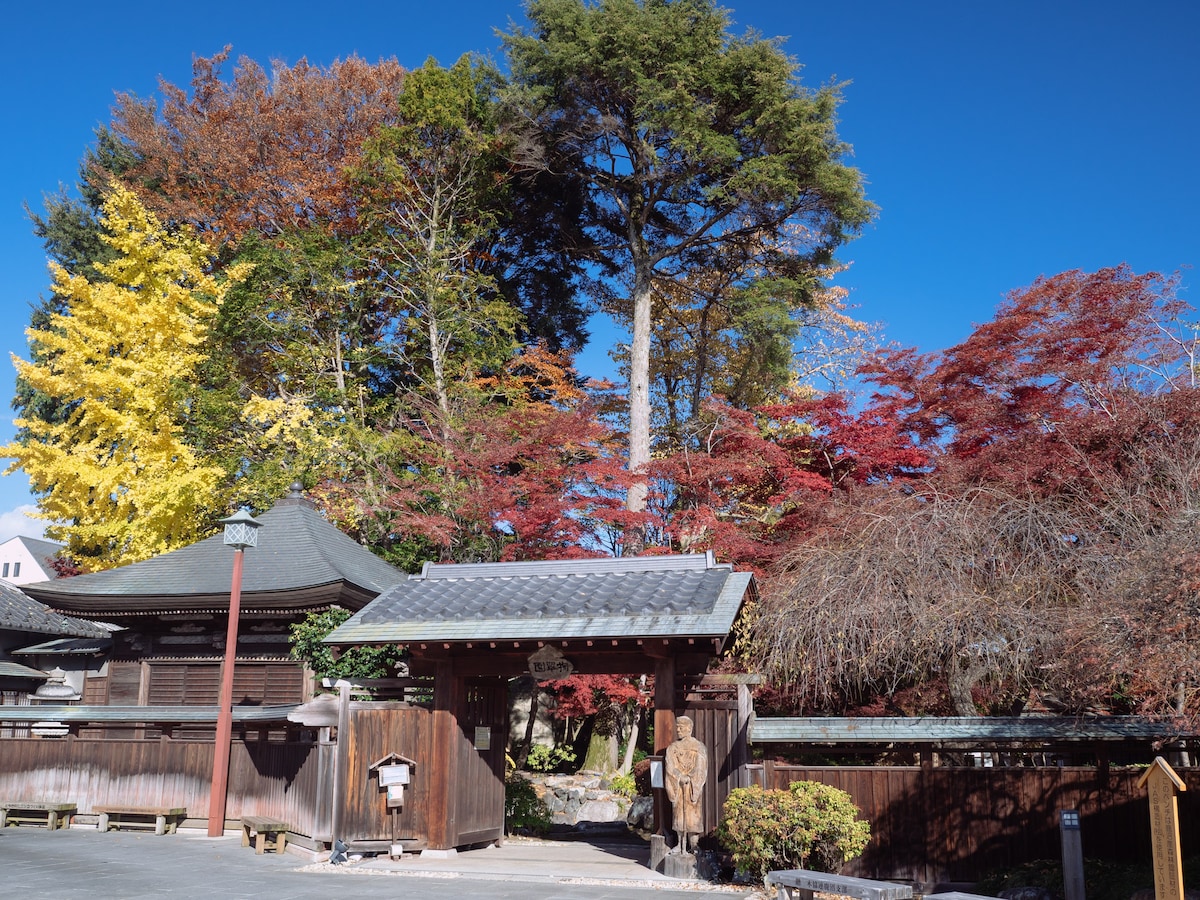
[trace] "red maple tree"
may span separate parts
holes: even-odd
[[[929,450],[940,474],[975,484],[1001,483],[1046,494],[1106,477],[1119,466],[1122,454],[1151,428],[1167,427],[1194,414],[1190,394],[1195,388],[1197,335],[1182,319],[1191,309],[1176,297],[1177,280],[1152,273],[1137,275],[1126,265],[1090,273],[1075,271],[1040,279],[1027,289],[1011,293],[993,320],[977,327],[967,340],[939,355],[921,355],[910,349],[886,353],[866,373],[880,389],[871,408],[881,417],[893,419]]]
[[[706,409],[707,429],[695,443],[655,462],[655,492],[652,505],[669,546],[687,551],[713,549],[722,557],[761,573],[796,540],[818,528],[831,512],[830,499],[869,484],[891,483],[918,475],[929,460],[893,420],[874,411],[852,413],[846,396],[833,394],[818,398],[800,398],[747,411],[713,400]]]
[[[444,421],[440,408],[415,398],[406,441],[406,466],[390,468],[386,475],[392,488],[383,505],[397,531],[420,534],[436,548],[444,561],[529,560],[603,555],[631,515],[622,506],[627,474],[611,431],[599,421],[585,395],[573,384],[571,368],[564,357],[535,346],[515,358],[504,375],[478,381],[473,390],[457,398],[451,421]]]

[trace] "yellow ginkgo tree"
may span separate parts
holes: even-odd
[[[13,358],[19,375],[31,388],[56,399],[64,413],[55,422],[31,417],[17,419],[18,437],[0,451],[14,460],[7,472],[24,469],[38,498],[39,516],[50,521],[46,536],[67,542],[69,554],[92,570],[144,559],[194,541],[211,520],[224,471],[201,460],[182,436],[190,405],[190,381],[204,354],[204,339],[229,284],[244,275],[235,269],[219,280],[207,273],[210,249],[189,231],[167,231],[130,191],[113,183],[103,208],[104,239],[117,254],[111,262],[96,265],[96,277],[73,274],[52,263],[53,290],[64,303],[44,327],[26,331],[35,353],[33,362]]]

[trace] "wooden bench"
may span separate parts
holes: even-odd
[[[768,872],[766,885],[777,889],[777,900],[812,900],[816,892],[850,897],[856,900],[911,900],[913,893],[911,886],[894,883],[799,869]]]
[[[263,854],[269,837],[273,833],[276,837],[273,843],[276,854],[284,852],[286,845],[286,837],[289,825],[279,819],[262,816],[243,816],[241,820],[242,824],[242,847],[250,846],[251,831],[255,832],[255,854]]]
[[[45,824],[51,831],[63,827],[69,827],[70,819],[77,811],[77,804],[68,802],[0,802],[0,829],[9,825]]]
[[[156,835],[167,833],[175,834],[180,821],[187,816],[187,808],[156,807],[96,806],[93,811],[98,814],[98,831],[107,832],[111,827],[119,831],[122,825],[138,828],[148,828],[152,826]]]

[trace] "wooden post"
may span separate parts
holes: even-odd
[[[213,772],[210,791],[207,833],[209,837],[220,837],[224,832],[230,751],[232,735],[232,703],[234,668],[236,656],[244,550],[237,547],[234,557],[230,603],[225,650],[221,672],[218,715],[215,739]]]
[[[1149,769],[1138,781],[1138,787],[1147,786],[1149,795],[1155,894],[1156,900],[1183,900],[1184,896],[1177,801],[1177,791],[1187,790],[1185,784],[1161,756],[1155,758]]]
[[[1086,900],[1080,816],[1078,810],[1060,810],[1060,830],[1065,900]]]
[[[458,750],[460,742],[458,717],[461,711],[465,688],[463,679],[457,672],[452,659],[437,660],[435,672],[432,747],[433,756],[426,770],[430,779],[429,846],[430,850],[449,850],[455,847],[457,838],[456,805],[455,789],[469,789],[469,785],[457,786]]]
[[[350,756],[350,713],[351,683],[340,679],[336,685],[339,689],[337,739],[335,750],[331,805],[331,847],[344,838],[343,834]]]
[[[673,655],[657,658],[655,667],[654,718],[654,747],[655,755],[661,758],[665,750],[675,739],[675,711],[676,667]],[[655,832],[664,836],[669,833],[671,824],[671,810],[663,789],[655,789],[654,793]]]

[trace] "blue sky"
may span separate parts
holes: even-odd
[[[1195,267],[1200,257],[1200,51],[1200,5],[1182,0],[1061,2],[942,0],[936,2],[729,0],[736,32],[750,26],[768,37],[787,37],[785,49],[801,62],[806,85],[848,80],[839,124],[881,215],[840,257],[854,264],[838,281],[850,290],[857,317],[882,323],[888,339],[930,351],[950,347],[991,316],[1005,293],[1056,272],[1128,263],[1137,271],[1183,272],[1183,297],[1200,306]],[[188,83],[193,55],[211,55],[230,43],[235,56],[323,64],[354,54],[371,61],[393,56],[410,68],[433,56],[446,65],[468,51],[499,55],[495,30],[523,17],[521,2],[276,2],[272,0],[171,4],[133,0],[119,5],[68,2],[17,4],[0,36],[0,88],[9,128],[0,148],[0,350],[23,355],[30,306],[47,290],[46,255],[30,231],[23,204],[39,209],[43,195],[75,182],[79,161],[120,90],[154,97],[159,77],[180,85]],[[0,479],[0,538],[42,531],[16,510],[31,501],[21,473]],[[579,365],[587,374],[603,374],[611,332],[601,326]],[[0,358],[0,396],[12,396],[12,367]],[[12,414],[6,403],[0,413],[0,441],[12,435]]]

